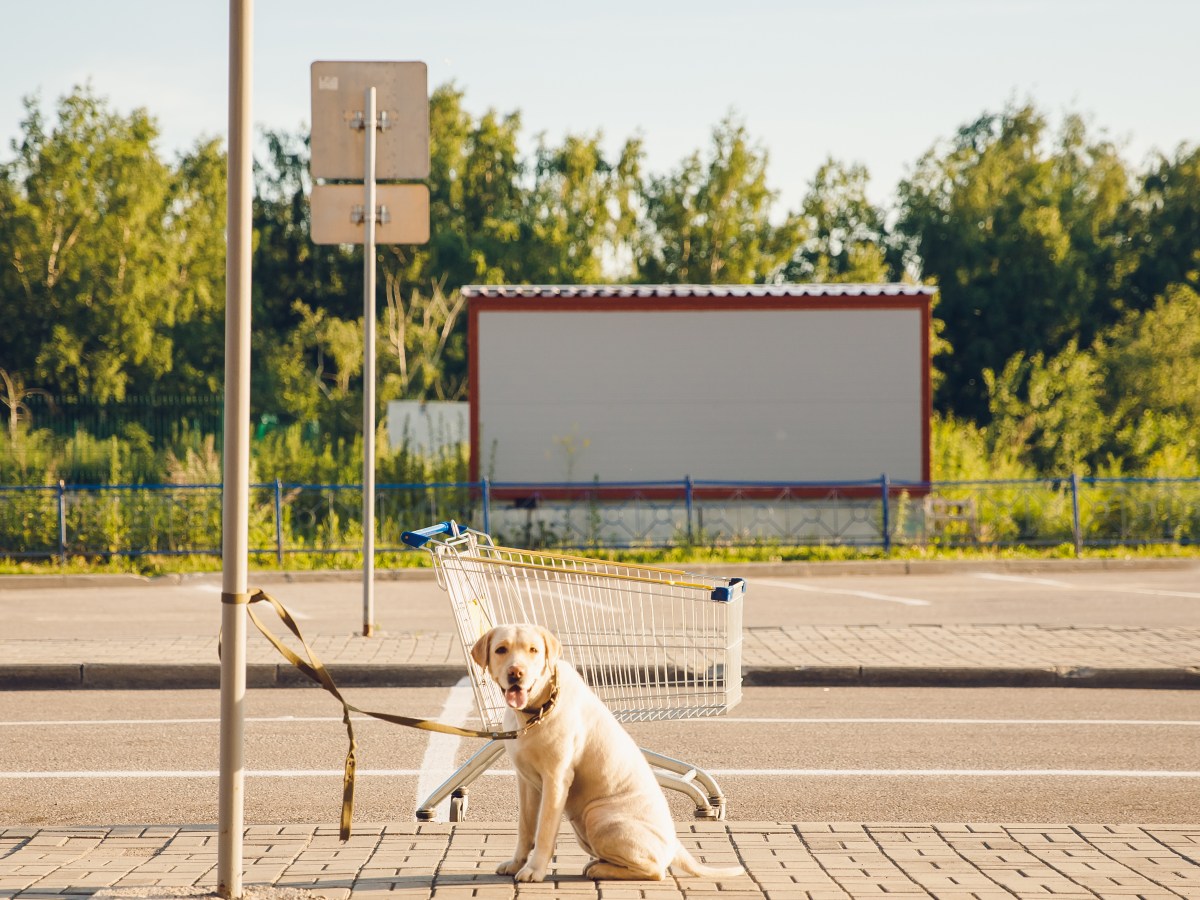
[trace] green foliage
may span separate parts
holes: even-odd
[[[167,214],[165,238],[172,248],[175,310],[171,330],[171,367],[158,379],[157,388],[162,393],[187,394],[216,394],[220,392],[224,375],[226,176],[226,159],[219,142],[214,140],[199,144],[180,159],[173,173],[172,202]]]
[[[1194,288],[1174,283],[1143,313],[1131,313],[1120,323],[1108,331],[1099,344],[1098,351],[1113,381],[1113,395],[1120,400],[1117,408],[1126,416],[1139,416],[1151,411],[1180,415],[1193,421],[1200,421],[1200,296]]]
[[[154,381],[172,369],[172,328],[177,318],[183,241],[173,240],[168,224],[174,214],[187,214],[187,198],[179,198],[172,172],[154,153],[157,125],[144,109],[123,117],[113,113],[87,88],[80,88],[59,102],[57,123],[49,129],[33,100],[27,100],[23,139],[16,144],[17,158],[0,168],[0,285],[7,317],[21,327],[0,329],[0,356],[7,371],[18,375],[30,386],[53,386],[55,391],[121,398],[131,389]]]
[[[1111,144],[1090,138],[1078,117],[1070,117],[1056,138],[1051,138],[1044,115],[1028,105],[986,115],[961,129],[950,144],[937,146],[920,159],[912,176],[900,184],[898,231],[908,238],[921,263],[923,277],[935,279],[940,287],[939,313],[946,324],[945,336],[955,351],[943,364],[945,375],[936,400],[941,410],[983,422],[988,412],[981,382],[985,368],[998,373],[1015,354],[1057,356],[1073,339],[1082,347],[1117,316],[1116,296],[1122,221],[1126,212],[1129,176]]]
[[[1028,459],[1035,472],[1087,474],[1096,450],[1102,446],[1109,422],[1101,408],[1102,377],[1094,356],[1080,352],[1072,339],[1062,351],[1047,361],[1040,351],[1027,359],[1023,353],[1014,354],[999,374],[985,368],[983,376],[988,389],[991,418],[989,441],[991,446]]]
[[[386,307],[381,331],[383,350],[379,355],[382,384],[380,399],[457,400],[466,397],[465,347],[459,318],[465,307],[465,298],[460,292],[449,298],[438,285],[428,298],[413,290],[405,304],[398,281],[390,277],[386,281]]]
[[[534,167],[534,182],[528,202],[529,210],[526,234],[522,242],[528,249],[526,264],[530,273],[538,272],[538,279],[551,284],[593,284],[605,281],[605,257],[631,235],[635,226],[630,199],[640,187],[638,180],[640,148],[636,142],[629,142],[616,166],[604,160],[598,135],[594,137],[567,136],[561,148],[548,147],[542,140],[537,148]]]
[[[868,171],[861,165],[843,165],[830,157],[818,170],[803,201],[801,212],[805,236],[799,250],[786,267],[784,276],[787,281],[842,283],[878,283],[896,280],[899,274],[896,253],[889,253],[884,211],[874,206],[867,197]]]
[[[1125,299],[1129,309],[1146,310],[1172,285],[1183,285],[1200,290],[1200,146],[1180,146],[1172,158],[1161,156],[1141,178],[1141,192],[1130,215],[1126,233],[1131,245],[1132,262]]]
[[[1145,313],[1129,312],[1123,320],[1103,333],[1090,351],[1080,350],[1072,339],[1060,353],[1048,359],[1042,353],[1014,355],[999,372],[984,370],[990,416],[987,427],[951,417],[936,416],[933,425],[933,478],[950,480],[1068,475],[1192,477],[1200,472],[1200,295],[1185,286],[1174,286]]]
[[[52,474],[56,471],[57,462],[61,454],[61,448],[50,431],[43,429],[32,430],[22,423],[9,430],[6,441],[0,450],[0,484],[19,485],[36,485],[50,483]]]
[[[814,175],[799,210],[780,216],[764,150],[732,112],[712,130],[711,143],[664,173],[647,173],[639,138],[605,153],[600,132],[537,140],[533,154],[524,156],[519,112],[470,113],[461,89],[446,84],[431,95],[431,240],[427,246],[380,248],[379,400],[465,398],[468,384],[464,283],[693,282],[753,283],[790,279],[855,282],[917,278],[940,286],[930,336],[935,365],[934,471],[944,478],[1195,473],[1200,466],[1200,148],[1185,145],[1134,173],[1103,134],[1071,114],[1055,129],[1031,102],[984,114],[921,156],[890,208],[870,202],[866,168],[828,158]],[[50,435],[35,415],[46,395],[105,399],[218,394],[223,381],[225,160],[219,141],[203,141],[171,163],[155,154],[156,123],[144,109],[118,115],[87,86],[59,99],[52,121],[30,98],[11,160],[0,161],[0,396],[8,441],[0,451],[0,477],[7,483],[178,481],[217,476],[214,427],[197,428],[183,413],[172,433],[79,421]],[[314,245],[310,238],[309,145],[305,136],[269,131],[256,169],[252,405],[262,471],[303,471],[295,480],[353,483],[361,440],[362,250]],[[416,480],[416,463],[380,461],[401,481]],[[454,471],[458,461],[443,460],[432,469]]]
[[[1095,355],[1105,371],[1109,390],[1106,397],[1112,421],[1111,438],[1107,447],[1107,469],[1151,474],[1196,475],[1200,470],[1200,332],[1200,294],[1185,285],[1171,285],[1145,313],[1131,312],[1097,341]]]
[[[785,264],[794,255],[802,227],[794,216],[777,226],[769,218],[775,194],[766,184],[767,152],[753,144],[744,125],[729,116],[713,131],[711,151],[705,160],[698,151],[687,158],[677,170],[662,177],[651,178],[645,192],[647,234],[638,249],[638,279],[651,282],[712,284],[716,283],[749,284],[777,280]]]
[[[931,425],[931,479],[936,482],[1025,479],[1035,477],[1035,473],[1009,445],[998,446],[990,440],[987,430],[970,422],[935,413]]]

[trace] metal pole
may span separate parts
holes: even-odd
[[[1072,472],[1070,482],[1072,501],[1072,529],[1075,557],[1082,557],[1082,531],[1080,517],[1079,490],[1080,482],[1077,472]]]
[[[880,478],[881,492],[882,546],[885,554],[891,554],[891,530],[889,497],[890,489],[890,480],[885,472]]]
[[[275,519],[276,531],[276,555],[278,568],[282,569],[284,564],[282,510],[282,481],[277,477],[275,481],[274,490]]]
[[[65,506],[65,481],[60,479],[58,483],[57,499],[59,542],[59,555],[61,563],[64,567],[67,563],[66,515]]]
[[[693,482],[689,473],[685,478],[684,486],[685,490],[686,532],[686,537],[687,543],[690,547],[694,543],[693,520],[694,503],[693,486]]]
[[[248,570],[250,368],[252,201],[251,98],[253,0],[230,0],[229,73],[229,135],[228,139],[224,437],[221,629],[222,651],[220,667],[219,816],[217,893],[228,900],[242,897],[244,798],[244,729],[246,677],[246,601]]]
[[[374,506],[375,484],[375,337],[376,287],[375,243],[376,239],[376,193],[375,170],[377,129],[376,90],[373,86],[365,90],[364,126],[365,130],[364,186],[364,349],[363,432],[364,455],[363,472],[363,636],[372,636],[374,629]]]
[[[489,480],[486,476],[482,478],[481,487],[482,525],[484,533],[491,534],[490,521],[490,484]]]

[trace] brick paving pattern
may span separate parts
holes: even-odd
[[[421,898],[503,900],[514,898],[553,897],[605,900],[841,900],[895,895],[950,900],[1200,898],[1200,826],[916,824],[702,822],[680,826],[680,839],[701,860],[713,865],[744,864],[747,875],[721,881],[669,877],[663,882],[593,882],[580,875],[586,860],[568,829],[562,832],[556,857],[544,884],[520,885],[493,872],[511,854],[516,826],[510,823],[408,824],[361,826],[345,845],[330,826],[250,826],[244,837],[244,887],[267,886],[340,900]],[[217,832],[213,826],[136,828],[32,827],[0,830],[0,896],[23,900],[145,894],[147,888],[161,888],[164,896],[191,888],[199,894],[214,892]]]

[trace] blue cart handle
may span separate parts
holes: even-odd
[[[410,547],[418,549],[423,547],[433,537],[443,534],[450,534],[457,536],[460,532],[460,528],[456,522],[448,521],[414,531],[404,532],[401,537],[402,542]]]

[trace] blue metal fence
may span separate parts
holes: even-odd
[[[585,549],[690,546],[843,546],[889,552],[899,545],[953,548],[1068,547],[1080,554],[1084,548],[1126,545],[1185,545],[1200,542],[1200,478],[1078,478],[917,483],[894,481],[885,475],[877,479],[832,483],[714,482],[684,478],[676,481],[521,484],[482,482],[379,484],[376,491],[377,552],[402,552],[401,532],[449,518],[495,535],[498,541],[518,546]],[[46,486],[0,486],[0,557],[45,558],[219,554],[221,545],[221,485],[62,484]],[[254,554],[273,558],[281,567],[291,554],[357,553],[362,548],[360,484],[301,484],[276,481],[251,485],[250,545]]]

